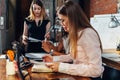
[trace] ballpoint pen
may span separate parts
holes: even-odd
[[[46,34],[50,32],[53,28],[53,26],[51,27],[50,28],[46,33]]]
[[[53,28],[53,26],[51,27],[50,28],[46,33],[47,35]],[[45,43],[47,41],[47,37],[45,37]]]

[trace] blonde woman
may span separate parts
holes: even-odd
[[[68,34],[70,41],[70,53],[68,55],[54,56],[49,55],[49,54],[43,57],[44,61],[47,62],[52,62],[49,64],[46,63],[46,67],[47,66],[53,70],[55,72],[65,73],[67,74],[79,76],[90,77],[94,80],[101,80],[101,78],[100,77],[104,70],[103,65],[102,67],[102,62],[101,55],[102,51],[101,42],[98,33],[93,28],[90,24],[88,19],[78,4],[72,1],[68,0],[62,5],[57,12],[59,18],[61,23],[65,30],[66,31],[70,34]],[[74,62],[72,64],[66,63],[63,62],[68,62],[72,61]]]
[[[50,26],[50,21],[47,17],[45,11],[45,9],[42,2],[39,0],[33,0],[30,7],[30,14],[29,16],[25,18],[24,23],[23,38],[22,43],[23,41],[23,44],[27,46],[27,52],[45,52],[41,47],[41,42],[29,42],[28,39],[30,37],[41,40],[45,40],[43,39],[51,37],[48,35],[50,34],[46,32],[49,30]]]

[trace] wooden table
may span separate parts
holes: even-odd
[[[32,73],[31,76],[32,76],[32,80],[57,80],[61,79],[74,80],[92,80],[89,78],[83,77],[73,76],[65,74],[59,73]],[[0,59],[0,80],[21,80],[21,78],[19,74],[17,73],[16,75],[12,76],[10,76],[6,75],[6,59]],[[119,70],[120,70],[120,62],[114,61],[111,60],[104,57],[101,58],[103,58],[103,62],[109,66],[110,66]],[[103,51],[106,53],[110,53],[108,52],[112,53],[115,53],[120,54],[120,51],[116,51],[115,49],[108,49]]]
[[[6,59],[0,59],[0,80],[21,80],[19,75],[17,74],[13,76],[10,76],[6,75]]]
[[[32,80],[58,80],[62,79],[63,80],[63,79],[72,80],[92,80],[90,78],[84,77],[73,76],[65,74],[59,73],[32,73],[31,76],[32,76]],[[4,59],[0,59],[0,80],[21,80],[20,76],[21,75],[17,74],[13,76],[10,76],[6,75],[6,60]]]
[[[116,61],[109,59],[105,57],[102,57],[103,63],[107,64],[109,66],[114,68],[118,70],[120,70],[120,61]],[[106,49],[102,52],[106,53],[110,54],[108,53],[112,54],[110,53],[115,53],[120,55],[120,51],[116,51],[115,49]]]

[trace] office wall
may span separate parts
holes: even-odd
[[[120,25],[116,27],[112,28],[109,26],[111,21],[111,14],[104,14],[100,15],[96,15],[90,19],[92,25],[97,31],[100,36],[101,41],[102,43],[103,49],[116,49],[117,47],[120,43]],[[114,14],[112,15],[116,16],[117,19],[120,20],[120,14]]]
[[[102,14],[106,14],[117,13],[117,0],[90,0],[90,16],[93,17],[95,15]]]
[[[7,5],[6,4],[7,0],[0,0],[0,53],[2,53],[2,50],[5,49],[6,43],[7,33],[6,35],[7,31],[7,27],[6,23],[7,17],[6,16],[7,14],[6,13]]]
[[[17,0],[0,0],[0,7],[1,5],[0,12],[0,17],[3,17],[3,23],[0,19],[0,23],[3,25],[0,25],[0,53],[2,53],[2,51],[6,49],[11,48],[11,42],[15,40],[15,30],[14,32],[15,25],[15,21],[14,23],[15,19],[15,8],[16,4],[15,6],[16,2],[15,1]]]

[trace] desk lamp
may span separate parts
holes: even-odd
[[[109,28],[115,28],[119,26],[120,24],[120,23],[117,18],[113,15],[111,15],[111,20],[109,24]]]

